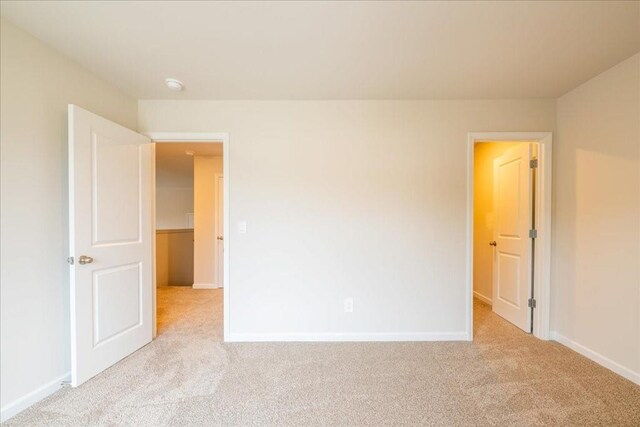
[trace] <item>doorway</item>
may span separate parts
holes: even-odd
[[[228,242],[225,238],[228,230],[228,180],[224,180],[228,167],[228,136],[224,134],[174,133],[146,133],[155,144],[156,188],[154,198],[156,239],[154,243],[155,281],[153,304],[154,322],[154,338],[158,333],[158,326],[167,307],[171,307],[170,294],[164,286],[168,286],[182,296],[182,301],[213,301],[221,307],[215,307],[209,312],[221,318],[211,324],[222,325],[221,331],[215,331],[215,335],[227,339],[229,322],[228,309]],[[184,249],[190,237],[180,239],[176,235],[190,236],[191,247]],[[175,190],[176,182],[184,184],[180,190]]]
[[[537,144],[526,142],[502,142],[484,141],[475,144],[474,152],[474,297],[491,306],[493,312],[528,333],[532,333],[533,307],[533,278],[532,274],[534,237],[530,231],[535,230],[535,181]]]
[[[492,311],[524,331],[542,339],[549,339],[550,277],[549,273],[551,230],[551,133],[470,133],[469,137],[468,190],[467,217],[468,233],[467,307],[469,340],[473,340],[473,313],[474,299],[491,306]]]
[[[207,301],[216,306],[215,313],[221,318],[221,305],[223,289],[223,226],[224,222],[223,207],[223,148],[221,143],[169,143],[157,143],[155,153],[155,169],[156,257],[157,329],[159,334],[182,321],[181,317],[191,316],[197,307]],[[220,326],[223,322],[219,319],[213,324]],[[221,328],[215,336],[222,337]]]

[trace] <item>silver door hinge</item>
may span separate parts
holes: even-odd
[[[536,239],[537,237],[537,229],[530,229],[529,232],[529,238]]]
[[[532,308],[536,308],[536,300],[532,298],[531,298],[529,299],[528,300],[528,307]]]
[[[530,160],[530,168],[534,169],[538,167],[538,159],[534,159]]]
[[[74,265],[74,257],[68,257],[66,261],[67,261],[68,264],[73,265]]]

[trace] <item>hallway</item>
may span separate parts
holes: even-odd
[[[223,425],[373,425],[396,424],[463,425],[545,424],[556,425],[640,425],[640,388],[557,343],[540,341],[524,333],[492,313],[490,307],[478,301],[474,304],[475,342],[293,343],[222,343],[222,290],[194,290],[188,287],[169,287],[158,290],[158,337],[150,344],[78,388],[66,388],[13,418],[6,425]]]
[[[189,286],[165,286],[157,288],[157,336],[177,334],[186,334],[191,335],[200,334],[219,342],[223,342],[223,289],[193,289]]]

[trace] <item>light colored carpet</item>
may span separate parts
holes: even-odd
[[[77,389],[66,388],[8,421],[6,426],[127,425],[399,425],[403,424],[456,425],[640,425],[640,388],[557,343],[540,341],[523,333],[492,313],[489,307],[479,302],[475,305],[475,341],[434,343],[264,343],[226,344],[219,342],[222,335],[222,293],[218,290],[198,290],[176,287],[158,289],[159,337],[150,344]]]

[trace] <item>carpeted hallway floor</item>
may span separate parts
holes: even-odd
[[[66,388],[8,421],[6,426],[121,425],[171,426],[192,425],[496,425],[640,425],[640,388],[555,342],[543,342],[525,334],[492,313],[490,307],[479,302],[475,303],[475,341],[438,343],[267,343],[225,344],[220,342],[222,334],[222,291],[172,287],[158,289],[159,320],[158,339],[77,389]]]

